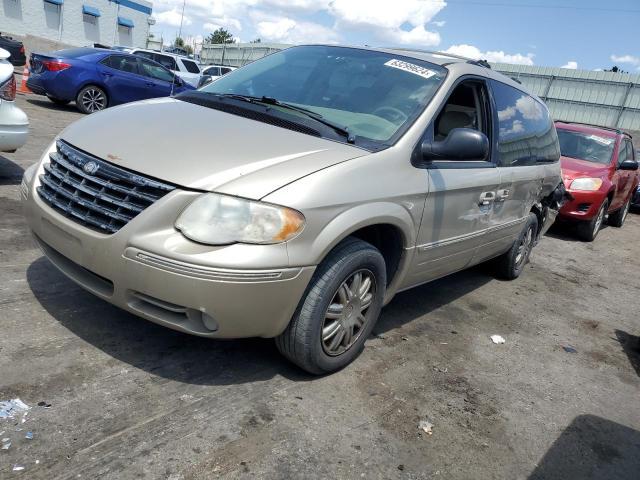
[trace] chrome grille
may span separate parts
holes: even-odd
[[[45,173],[39,176],[40,184],[37,188],[38,195],[50,206],[59,212],[85,226],[103,233],[111,234],[116,232],[146,208],[175,188],[175,186],[142,176],[87,154],[62,141],[58,141],[56,152],[50,153],[50,162],[44,165]]]

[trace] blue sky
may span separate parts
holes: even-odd
[[[471,0],[288,0],[186,0],[182,29],[183,37],[198,41],[219,26],[227,27],[241,42],[260,38],[265,41],[292,43],[309,42],[323,42],[388,46],[410,46],[444,51],[491,60],[545,66],[565,66],[591,70],[611,67],[614,63],[630,72],[640,72],[640,0]],[[154,4],[154,17],[158,20],[152,31],[168,43],[178,34],[183,0],[156,0]]]

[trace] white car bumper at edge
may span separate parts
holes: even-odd
[[[27,115],[12,101],[4,101],[0,100],[0,152],[5,151],[13,151],[21,147],[26,143],[29,129],[29,123]]]

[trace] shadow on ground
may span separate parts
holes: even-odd
[[[22,167],[21,167],[4,156],[0,155],[0,185],[15,185],[20,184],[23,176],[24,171]]]
[[[565,480],[570,479],[593,480],[637,480],[640,476],[640,432],[633,429],[597,416],[583,415],[575,418],[572,422],[552,445],[530,476],[528,480]]]
[[[59,272],[44,256],[28,266],[27,281],[36,298],[49,314],[74,334],[114,358],[155,375],[189,384],[223,384],[252,382],[281,375],[299,382],[314,379],[282,358],[271,339],[255,339],[219,341],[188,335],[157,325],[128,313],[86,292]],[[460,273],[399,295],[384,311],[375,331],[387,331],[429,313],[493,279],[477,267],[469,271]]]
[[[35,106],[47,108],[51,110],[64,111],[74,112],[78,112],[77,107],[76,109],[75,104],[71,103],[64,105],[56,104],[49,100],[45,96],[41,96],[37,98],[29,98],[25,101]]]
[[[622,330],[616,330],[615,333],[617,339],[621,345],[637,375],[640,376],[640,337],[632,335]],[[638,473],[638,478],[640,478],[640,470]]]

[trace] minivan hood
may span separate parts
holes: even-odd
[[[163,98],[127,104],[90,115],[66,128],[60,136],[66,142],[99,158],[142,174],[191,189],[220,192],[252,199],[260,199],[277,189],[302,177],[335,164],[370,153],[360,148],[305,134],[171,98]]]
[[[610,169],[610,166],[584,160],[561,156],[561,167],[564,181],[566,186],[568,180],[569,182],[577,178],[584,177],[602,178],[607,176]]]

